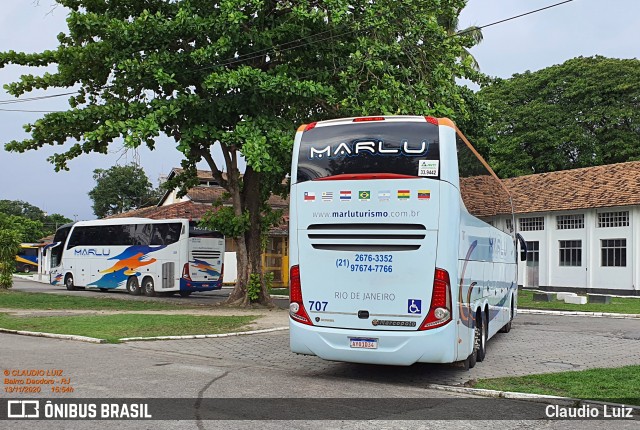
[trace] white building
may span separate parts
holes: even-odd
[[[517,228],[527,242],[529,250],[528,261],[519,263],[519,284],[528,287],[535,287],[549,291],[567,291],[629,295],[640,295],[640,161],[539,174],[507,179],[503,182],[511,192],[515,208]]]

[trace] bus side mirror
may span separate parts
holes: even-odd
[[[522,261],[526,261],[527,259],[527,253],[528,251],[526,242],[519,232],[518,234],[517,232],[516,237],[520,245],[520,260]]]

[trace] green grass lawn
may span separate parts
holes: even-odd
[[[272,288],[269,292],[270,295],[284,295],[288,296],[289,294],[289,289],[287,288]]]
[[[239,331],[257,317],[253,316],[208,316],[174,315],[125,314],[109,315],[89,315],[69,316],[17,317],[0,313],[0,327],[7,329],[87,336],[106,340],[115,344],[119,339],[127,337],[144,337],[207,334],[215,334]]]
[[[105,298],[83,297],[60,294],[31,293],[7,290],[0,290],[0,308],[17,309],[35,309],[46,310],[55,309],[76,310],[80,309],[85,310],[121,310],[128,311],[151,310],[173,310],[178,309],[193,308],[194,305],[166,303],[155,301],[148,301],[143,298],[136,298],[136,300],[128,300],[111,298],[105,293]]]
[[[616,368],[597,369],[515,377],[488,379],[479,379],[473,388],[478,388],[504,391],[529,393],[605,401],[630,405],[640,405],[640,365]]]
[[[555,300],[551,302],[533,302],[533,291],[521,290],[518,293],[518,307],[522,308],[550,310],[582,311],[589,312],[600,312],[630,314],[640,314],[640,298],[628,298],[612,297],[610,304],[588,304],[582,305],[568,304],[563,301]]]

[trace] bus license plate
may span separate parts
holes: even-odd
[[[350,338],[350,347],[352,348],[375,349],[377,349],[378,345],[378,339],[374,338]]]

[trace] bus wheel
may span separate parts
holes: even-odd
[[[467,359],[468,366],[464,367],[470,369],[476,366],[477,359],[479,347],[481,340],[481,332],[480,328],[476,326],[474,329],[474,339],[473,348],[472,352]]]
[[[76,288],[74,284],[73,276],[70,274],[68,274],[65,279],[65,283],[66,289],[70,291],[74,291]]]
[[[152,297],[156,297],[156,292],[154,287],[154,283],[152,278],[145,278],[142,284],[142,288],[146,296]]]
[[[512,298],[511,302],[510,317],[509,321],[498,331],[501,333],[509,333],[511,330],[514,311],[513,298]]]
[[[480,320],[480,324],[475,326],[478,333],[479,337],[477,352],[477,361],[482,362],[486,355],[486,346],[488,329],[488,325],[485,312],[479,310],[476,320]]]
[[[138,279],[134,276],[131,276],[127,281],[127,283],[126,288],[129,294],[134,295],[136,296],[141,294],[142,290],[139,285]]]
[[[190,291],[179,291],[179,295],[182,297],[188,297],[193,293]]]
[[[22,272],[26,273],[30,273],[31,272],[31,268],[30,265],[26,265],[25,263],[22,268]]]

